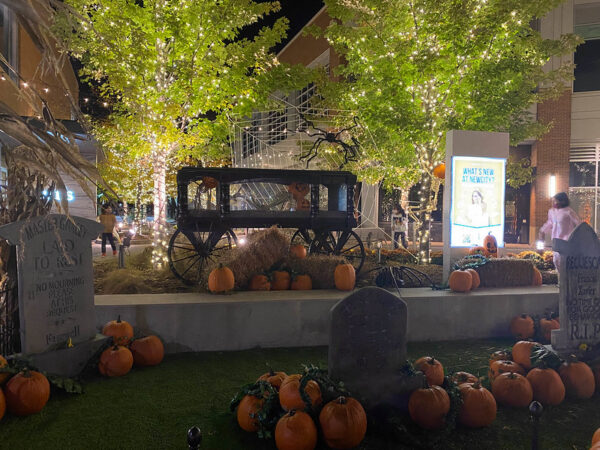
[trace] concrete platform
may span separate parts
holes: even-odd
[[[258,347],[290,347],[328,345],[328,316],[330,308],[346,294],[336,290],[315,290],[309,291],[238,292],[229,295],[215,295],[195,293],[165,294],[97,295],[95,299],[98,327],[120,315],[137,329],[162,336],[167,352],[240,350]],[[480,289],[467,294],[452,293],[447,291],[434,291],[428,288],[401,289],[401,294],[408,306],[408,341],[434,341],[500,337],[509,336],[509,323],[514,316],[521,313],[541,314],[547,309],[558,311],[558,288],[554,286]]]

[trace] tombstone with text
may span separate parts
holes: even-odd
[[[582,222],[573,232],[567,241],[559,239],[553,239],[553,249],[560,253],[559,282],[559,305],[560,329],[552,331],[552,347],[560,353],[568,353],[577,351],[582,343],[592,347],[600,341],[600,242],[594,231],[587,223]]]

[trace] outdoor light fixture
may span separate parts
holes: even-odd
[[[554,196],[556,193],[556,176],[554,175],[550,175],[549,181],[548,190],[549,197],[554,197]]]
[[[544,241],[540,240],[536,241],[536,249],[539,250],[543,250],[545,247]]]

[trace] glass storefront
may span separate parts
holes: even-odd
[[[586,146],[575,147],[571,149],[569,166],[570,170],[569,177],[569,197],[571,202],[571,206],[577,213],[581,219],[591,225],[598,233],[600,226],[598,219],[598,209],[600,208],[599,175],[599,167],[600,145]]]

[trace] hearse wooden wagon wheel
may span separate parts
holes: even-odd
[[[312,230],[302,229],[298,229],[293,235],[290,242],[290,246],[299,244],[304,246],[308,249],[311,243],[314,238],[315,234]]]
[[[364,263],[365,257],[365,252],[363,244],[359,236],[353,231],[339,231],[335,233],[328,232],[317,232],[315,237],[311,243],[308,253],[315,254],[324,254],[342,256],[348,260],[354,267],[357,273],[359,273]]]
[[[170,240],[168,250],[168,254],[169,266],[176,277],[180,279],[186,284],[190,285],[197,284],[200,280],[209,263],[213,261],[217,261],[222,254],[233,247],[237,242],[236,236],[231,229],[223,231],[204,231],[178,230],[173,235]]]

